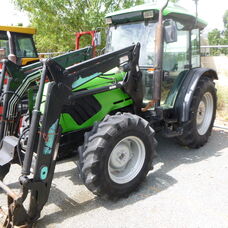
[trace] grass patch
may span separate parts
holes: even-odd
[[[217,104],[217,111],[218,115],[217,115],[219,119],[221,119],[225,121],[228,121],[228,85],[224,85],[218,84],[220,85],[216,85],[217,91],[217,95],[218,99]]]

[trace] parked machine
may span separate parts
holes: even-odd
[[[89,37],[91,42],[89,43],[92,45],[90,45],[93,49],[93,57],[97,56],[96,55],[96,47],[100,45],[101,45],[101,34],[100,32],[96,30],[91,30],[93,31],[86,31],[80,32],[76,32],[75,37],[76,37],[75,40],[75,48],[76,50],[80,49],[80,40],[81,38],[86,36]]]
[[[7,59],[7,58],[18,65],[26,65],[30,63],[33,63],[39,60],[35,45],[34,43],[33,36],[36,32],[37,31],[33,28],[19,27],[13,26],[0,26],[0,59]]]
[[[4,61],[1,80],[4,80],[6,71],[11,76],[2,92],[3,106],[4,110],[0,132],[0,138],[2,142],[0,153],[0,165],[1,180],[6,175],[9,169],[10,163],[17,163],[23,167],[19,179],[21,187],[20,195],[15,193],[0,181],[0,186],[7,192],[9,209],[4,226],[8,228],[15,226],[25,226],[30,227],[39,218],[40,213],[48,198],[55,168],[57,154],[68,152],[73,149],[79,151],[79,159],[78,166],[82,180],[88,189],[98,196],[113,198],[126,196],[137,188],[152,168],[152,162],[155,155],[156,142],[154,135],[156,131],[161,131],[165,137],[174,137],[180,144],[193,148],[204,146],[210,136],[216,112],[216,104],[217,98],[213,80],[218,79],[215,70],[200,67],[200,47],[199,42],[200,32],[207,24],[182,8],[172,4],[167,5],[168,1],[165,5],[147,4],[120,11],[107,15],[106,20],[109,25],[106,48],[106,54],[90,59],[92,52],[90,48],[81,49],[65,55],[30,65],[20,69],[10,61]],[[26,197],[30,197],[28,209],[24,204]]]

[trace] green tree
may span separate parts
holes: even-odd
[[[225,29],[223,33],[223,38],[224,36],[223,40],[223,43],[224,45],[228,45],[228,10],[226,10],[224,14],[223,19]],[[228,55],[228,48],[224,48],[224,54]]]
[[[99,27],[105,27],[105,22],[104,17],[106,13],[121,9],[126,8],[143,3],[143,0],[83,0],[85,1],[77,0],[38,0],[34,1],[28,0],[14,0],[14,3],[21,9],[28,12],[32,26],[37,28],[36,43],[39,52],[54,51],[67,51],[75,48],[75,32],[93,30]]]
[[[227,45],[228,43],[228,10],[226,10],[223,16],[224,28],[223,32],[217,29],[213,29],[210,33],[209,31],[208,36],[209,44],[212,45]],[[216,48],[211,48],[211,55],[218,55],[223,54],[228,55],[228,48],[224,48],[220,49]]]
[[[213,29],[212,31],[208,33],[208,37],[209,45],[221,45],[222,40],[221,35],[221,31],[217,29]],[[221,54],[221,49],[213,48],[211,48],[210,53],[212,55],[217,55]]]
[[[228,26],[228,10],[226,10],[223,16],[223,20],[224,26],[227,30]]]
[[[160,1],[162,0],[144,0],[145,3],[155,3]],[[169,2],[171,2],[176,3],[180,1],[178,0],[169,0]],[[165,2],[165,0],[162,1]]]

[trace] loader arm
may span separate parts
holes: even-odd
[[[38,62],[24,67],[20,67],[12,62],[8,60],[3,60],[3,69],[1,73],[0,88],[0,94],[2,98],[2,107],[3,105],[0,132],[0,142],[4,136],[9,135],[16,134],[12,131],[17,123],[16,118],[17,120],[17,107],[22,98],[26,93],[31,86],[32,85],[40,80],[41,76],[42,67],[42,63]],[[92,57],[92,48],[88,47],[82,49],[67,53],[63,55],[52,58],[59,64],[63,67],[68,67],[72,65],[88,59]],[[4,81],[6,81],[6,87],[3,92]],[[6,77],[6,72],[8,74]]]
[[[28,144],[23,163],[22,172],[19,181],[21,185],[21,195],[15,196],[7,187],[3,189],[8,193],[9,211],[4,226],[8,228],[15,226],[23,226],[32,227],[32,224],[40,217],[40,213],[48,198],[55,168],[57,154],[58,150],[59,138],[61,134],[61,128],[59,124],[60,115],[64,105],[80,97],[105,91],[121,88],[123,83],[117,82],[110,86],[104,86],[92,91],[89,90],[83,93],[80,91],[76,92],[72,92],[72,84],[80,78],[84,78],[89,80],[89,76],[98,73],[103,73],[117,66],[122,66],[127,71],[128,78],[134,78],[134,81],[130,80],[128,82],[137,84],[137,80],[141,75],[138,66],[138,62],[140,47],[139,43],[117,51],[100,56],[66,68],[63,67],[54,60],[50,59],[43,61],[43,65],[39,88],[36,98],[36,102],[32,114],[32,118],[29,133]],[[49,79],[47,95],[45,103],[44,113],[41,112],[41,105],[45,82],[46,77]],[[29,191],[31,193],[30,198],[28,210],[24,209],[23,203],[28,196]],[[31,178],[31,169],[35,159],[35,165],[33,173]],[[122,61],[122,57],[127,57],[127,60]],[[0,186],[3,184],[0,181]]]

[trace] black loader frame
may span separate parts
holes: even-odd
[[[12,135],[13,133],[12,129],[16,128],[15,123],[18,121],[17,116],[17,106],[21,101],[22,97],[26,91],[30,89],[31,85],[35,83],[40,81],[42,69],[43,67],[41,62],[38,62],[25,67],[21,67],[12,62],[8,60],[3,60],[3,66],[1,74],[0,89],[0,93],[2,100],[2,112],[1,116],[0,137],[0,141],[5,136],[9,134]],[[53,60],[61,66],[68,67],[79,62],[81,62],[91,58],[92,56],[92,47],[88,47],[59,56],[53,58]],[[33,102],[29,102],[29,109],[31,113],[33,106]],[[4,84],[7,79],[6,88],[3,89]],[[5,74],[8,73],[8,75]]]
[[[134,94],[139,90],[138,86],[141,79],[141,75],[138,66],[138,62],[140,47],[139,43],[112,53],[110,53],[91,59],[70,67],[64,68],[52,59],[42,60],[42,73],[38,92],[36,98],[35,106],[32,112],[32,118],[30,127],[28,144],[24,159],[21,175],[19,179],[21,190],[19,195],[15,193],[6,186],[0,180],[0,186],[5,190],[8,195],[8,203],[9,207],[8,215],[3,226],[8,228],[16,226],[23,227],[31,227],[34,222],[39,218],[40,213],[48,198],[55,168],[61,130],[59,123],[60,115],[64,104],[85,96],[119,88],[125,88],[135,101],[135,110],[140,109],[137,106],[138,102]],[[106,86],[91,90],[72,93],[71,89],[72,83],[80,77],[82,78],[97,72],[106,72],[116,66],[120,66],[121,63],[127,72],[127,78],[129,79],[124,82],[118,82],[110,86]],[[49,82],[47,96],[45,103],[45,110],[43,115],[40,110],[45,81],[48,76]],[[28,211],[24,208],[23,204],[29,193],[30,191],[30,201]],[[34,158],[34,154],[36,154],[36,160],[32,178],[31,173],[32,162]],[[120,63],[120,58],[124,56],[128,56],[128,61]],[[40,125],[41,114],[42,116],[41,127]]]

